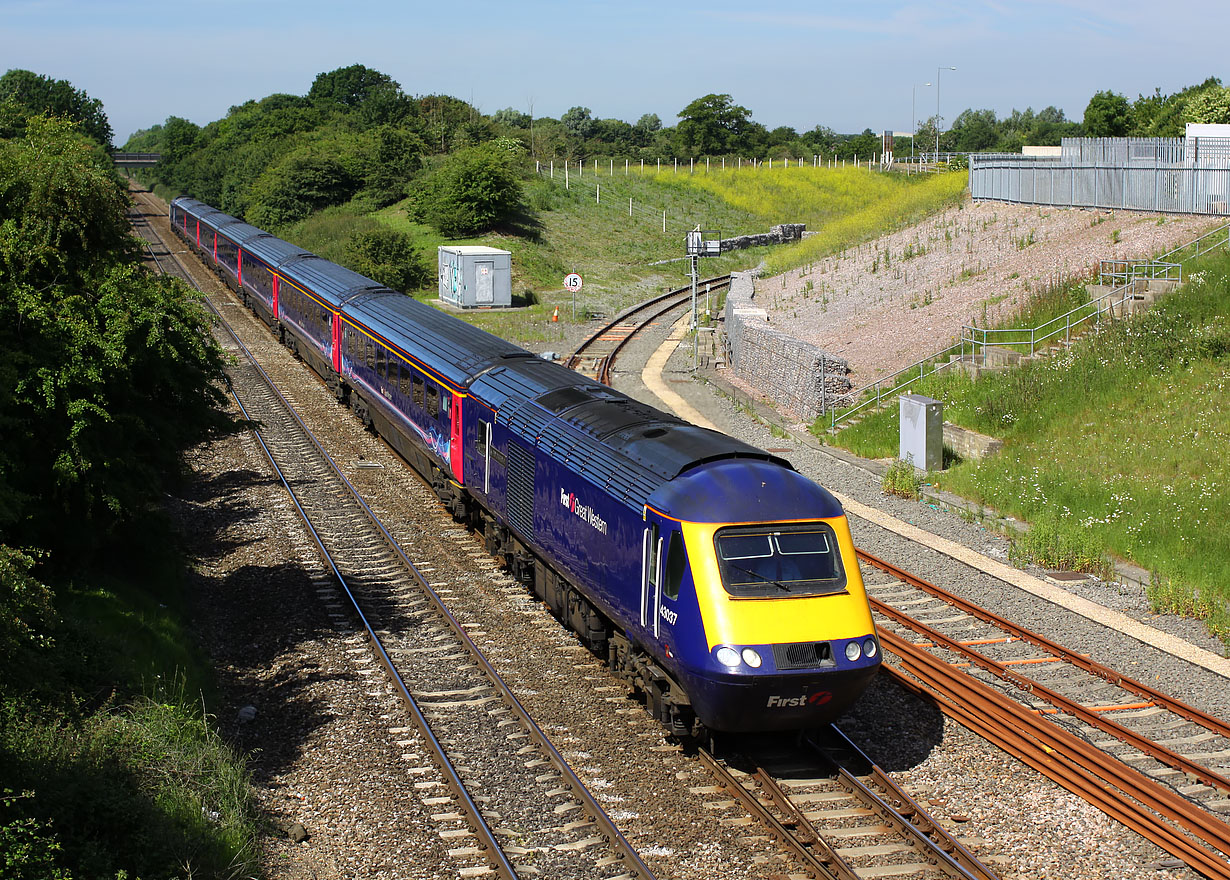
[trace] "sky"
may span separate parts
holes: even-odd
[[[1109,89],[1127,96],[1174,92],[1215,75],[1230,84],[1223,44],[1230,18],[1227,0],[1101,0],[986,2],[858,2],[706,0],[696,3],[527,0],[523,2],[244,0],[146,2],[135,0],[0,0],[0,70],[23,69],[69,82],[102,102],[120,146],[131,133],[178,115],[200,125],[224,117],[229,107],[276,93],[306,94],[317,74],[359,63],[393,77],[409,95],[448,94],[489,114],[506,107],[557,118],[572,106],[589,107],[596,118],[636,119],[653,112],[668,126],[691,100],[710,93],[728,94],[768,128],[786,125],[803,132],[821,124],[842,133],[890,130],[904,132],[938,111],[948,123],[964,109],[992,109],[1002,118],[1016,108],[1056,106],[1077,121],[1094,92]]]

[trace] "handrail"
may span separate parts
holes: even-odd
[[[905,368],[840,396],[849,401],[874,392],[874,396],[848,408],[839,415],[836,407],[831,411],[830,430],[867,407],[880,405],[882,400],[927,375],[926,365],[944,359],[944,363],[934,366],[930,373],[937,373],[957,363],[966,363],[965,345],[970,345],[969,362],[985,361],[986,348],[1005,348],[1025,344],[1026,340],[1020,339],[1010,342],[991,342],[988,337],[994,334],[1029,334],[1030,356],[1035,355],[1038,344],[1058,336],[1061,328],[1066,342],[1070,340],[1072,328],[1105,314],[1113,314],[1116,306],[1123,306],[1134,293],[1134,282],[1138,278],[1182,280],[1182,263],[1207,253],[1218,246],[1230,246],[1230,221],[1152,260],[1100,260],[1099,279],[1110,277],[1114,280],[1122,275],[1126,281],[1106,293],[1036,327],[992,329],[963,325],[958,342]],[[1101,268],[1107,264],[1131,265],[1130,273],[1107,273]],[[907,374],[908,378],[885,390],[880,386]],[[1221,237],[1204,248],[1203,243],[1215,236]],[[1073,316],[1082,311],[1088,312],[1078,320],[1072,320]],[[949,359],[956,348],[959,352],[955,362]],[[1194,247],[1196,252],[1179,257],[1184,252]],[[1044,329],[1056,324],[1054,329],[1039,335]],[[1173,279],[1172,274],[1176,269],[1179,277]],[[1141,268],[1153,273],[1138,272]],[[980,346],[981,354],[974,353]]]

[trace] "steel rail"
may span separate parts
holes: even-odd
[[[859,880],[859,875],[836,851],[828,842],[813,832],[810,841],[820,852],[812,852],[811,848],[779,820],[744,786],[733,775],[724,765],[705,749],[700,748],[697,755],[709,771],[717,778],[721,787],[737,798],[751,814],[757,818],[774,836],[802,862],[819,876],[833,880]],[[805,827],[811,828],[804,818]],[[792,816],[796,815],[795,811],[790,811]]]
[[[879,600],[872,598],[871,605],[874,610],[925,637],[935,644],[959,655],[980,668],[1026,692],[1041,698],[1063,712],[1078,718],[1090,725],[1132,746],[1142,752],[1212,787],[1230,791],[1230,780],[1202,765],[1161,745],[1141,734],[1121,725],[1098,712],[1093,711],[1058,692],[1010,669],[1003,664],[990,658]]]
[[[854,752],[870,766],[872,777],[888,796],[883,798],[840,763],[819,743],[809,735],[803,740],[839,773],[844,783],[873,809],[930,853],[937,864],[949,874],[970,880],[998,880],[998,876],[942,827],[923,807],[896,784],[890,776],[844,734],[835,724],[830,724],[831,733],[842,741],[842,746]]]
[[[1109,667],[1094,661],[1059,644],[920,578],[895,565],[862,550],[855,550],[860,559],[910,585],[924,591],[985,622],[996,626],[1024,641],[1050,652],[1056,656],[1108,682],[1152,701],[1158,706],[1230,739],[1230,724],[1182,702],[1148,685],[1124,675]]]
[[[691,284],[671,290],[630,307],[582,341],[564,363],[570,368],[576,369],[585,351],[596,344],[601,338],[621,324],[655,305],[676,297],[691,296]],[[612,352],[608,354],[599,370],[599,381],[609,384],[603,376],[609,377],[609,363],[628,340],[620,341]],[[697,282],[710,285],[710,291],[729,286],[732,277],[728,274]],[[674,303],[645,319],[641,326],[666,312],[678,307],[682,303]],[[641,327],[637,326],[629,336],[629,339]]]
[[[1222,854],[1230,854],[1230,826],[1170,792],[1073,734],[1046,721],[997,690],[969,676],[891,632],[879,632],[884,648],[901,658],[901,669],[885,662],[884,668],[906,687],[938,703],[941,710],[1202,873],[1215,880],[1230,880],[1230,864]],[[1179,825],[1182,831],[1158,819],[1159,815]],[[1208,849],[1188,836],[1188,832],[1208,844]]]
[[[546,753],[552,764],[565,780],[572,791],[586,805],[586,817],[596,823],[607,841],[638,877],[653,880],[654,875],[537,724],[532,719],[503,679],[479,649],[374,512],[282,394],[246,346],[207,298],[206,303],[264,381],[350,494],[390,548],[410,572],[472,658],[477,661],[504,704],[514,712],[531,737]],[[332,558],[259,432],[255,427],[256,436],[324,558],[350,600],[386,671],[436,755],[450,788],[462,803],[486,852],[491,853],[497,871],[503,877],[514,880],[517,876],[443,748],[394,665],[384,646]],[[247,419],[249,415],[236,395],[236,401]]]

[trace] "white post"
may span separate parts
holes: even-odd
[[[553,158],[550,162],[550,177],[553,181],[554,175]]]
[[[600,184],[596,184],[596,204],[600,204]]]
[[[583,178],[583,160],[578,160],[578,176]]]
[[[610,160],[610,176],[613,176],[613,156]]]
[[[673,173],[677,174],[678,168],[678,161],[677,157],[675,157],[674,162],[674,168]]]
[[[689,175],[693,174],[694,170],[694,158],[690,156],[689,169]]]
[[[662,215],[662,230],[664,234],[666,231],[666,210],[663,210]]]
[[[708,173],[710,169],[710,157],[706,156],[706,172]]]
[[[657,173],[660,173],[660,169],[661,161],[660,156],[657,160]]]
[[[631,217],[633,214],[633,201],[632,197],[629,197],[629,216]]]
[[[570,189],[569,180],[569,165],[566,161],[565,166],[565,183],[566,189]]]

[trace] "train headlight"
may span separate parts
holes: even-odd
[[[740,665],[740,653],[733,648],[726,646],[722,646],[717,650],[716,655],[717,660],[726,667],[736,667]]]
[[[847,643],[845,650],[845,657],[851,662],[857,661],[862,656],[862,649],[858,642],[852,641]]]
[[[759,668],[762,664],[762,660],[758,652],[751,648],[744,648],[741,653],[743,662],[752,668]]]
[[[878,646],[874,638],[868,638],[863,643],[863,653],[868,658],[874,658],[878,652]]]

